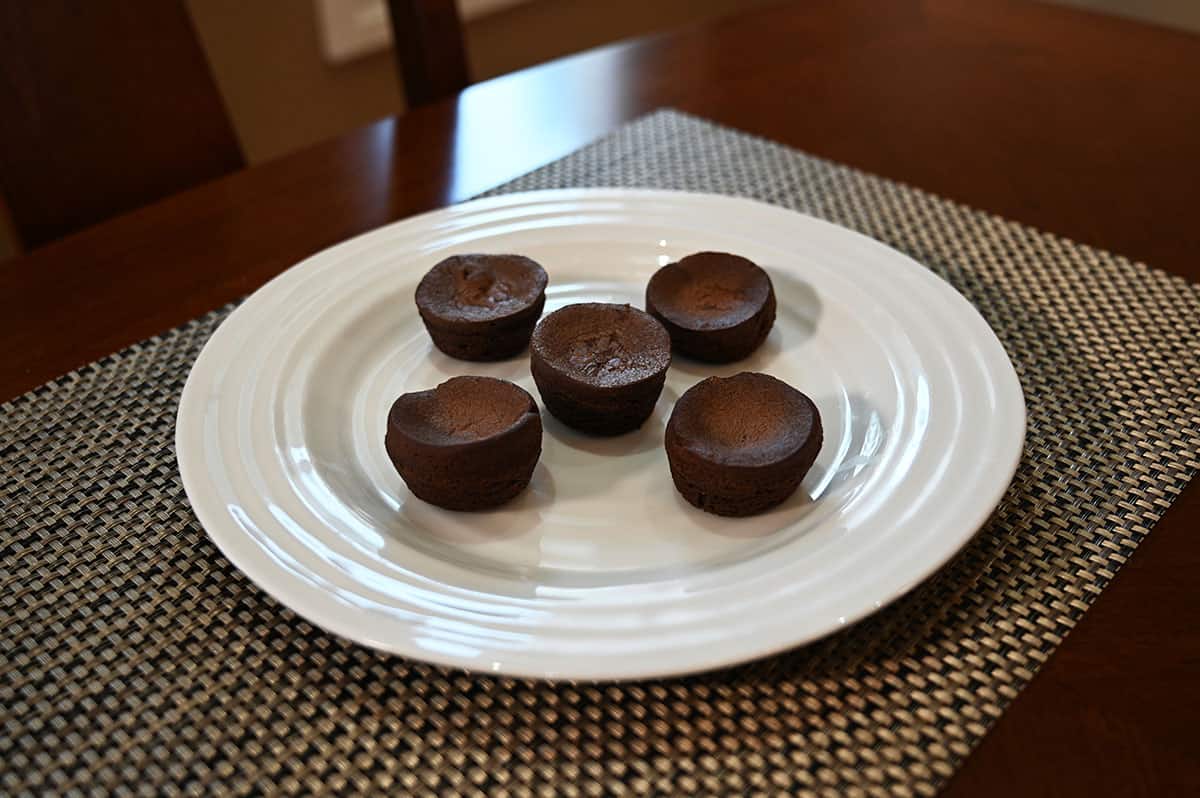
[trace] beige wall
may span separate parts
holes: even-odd
[[[1200,0],[1048,0],[1064,5],[1068,5],[1095,11],[1113,14],[1143,21],[1200,33]]]
[[[187,0],[187,4],[247,160],[257,162],[295,149],[365,123],[402,106],[400,90],[389,55],[383,53],[336,67],[326,66],[320,54],[314,4],[308,0]]]
[[[326,64],[320,52],[314,3],[309,0],[186,0],[247,158],[253,163],[317,142],[404,108],[392,52],[380,53],[341,65]],[[472,21],[467,28],[467,48],[474,78],[480,80],[598,45],[770,3],[779,0],[536,0]]]

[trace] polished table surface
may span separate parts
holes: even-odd
[[[96,227],[0,266],[0,400],[13,397],[69,370],[240,297],[310,253],[385,222],[461,200],[549,161],[655,107],[672,106],[941,194],[965,203],[1198,280],[1200,267],[1200,37],[1036,3],[995,0],[852,0],[838,3],[796,2],[593,51],[474,86],[454,99],[372,125],[325,144],[221,179]],[[1193,483],[950,783],[948,795],[1182,794],[1200,784],[1200,688],[1200,537],[1200,489]]]

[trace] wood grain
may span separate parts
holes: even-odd
[[[887,176],[1189,277],[1200,279],[1200,227],[1193,219],[1200,202],[1200,38],[1046,5],[988,0],[851,0],[840,3],[795,3],[584,54],[471,87],[458,96],[292,156],[228,177],[79,234],[0,268],[0,395],[13,396],[65,371],[243,295],[299,259],[348,236],[421,210],[457,201],[574,149],[644,111],[667,104]],[[1200,710],[1195,678],[1200,661],[1200,539],[1200,493],[1194,483],[953,780],[948,795],[1169,795],[1200,784],[1200,746],[1192,725]]]

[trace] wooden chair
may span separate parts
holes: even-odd
[[[17,232],[26,248],[36,247],[68,233],[244,166],[243,157],[182,0],[31,0],[0,3],[0,186]]]
[[[244,160],[183,0],[38,0],[31,2],[0,2],[0,187],[0,202],[6,202],[11,223],[25,248],[31,248],[244,166]],[[420,106],[457,93],[470,83],[460,18],[454,0],[388,0],[400,72],[410,107]]]
[[[394,37],[395,49],[401,79],[409,107],[417,107],[454,95],[469,85],[470,81],[465,49],[462,25],[455,0],[387,0]]]

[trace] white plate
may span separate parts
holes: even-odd
[[[194,510],[218,548],[268,593],[320,627],[360,643],[421,660],[494,673],[548,678],[623,679],[698,671],[766,655],[829,634],[904,594],[951,557],[985,521],[1011,479],[1022,449],[1025,417],[1021,387],[1001,344],[972,306],[938,277],[889,247],[835,225],[765,204],[720,196],[606,189],[535,192],[474,201],[398,222],[321,252],[269,282],[233,313],[207,344],[189,376],[178,414],[176,445],[182,478]],[[654,415],[640,431],[611,440],[582,437],[543,412],[544,449],[530,489],[509,506],[486,514],[443,511],[410,496],[388,460],[383,444],[386,412],[395,397],[464,373],[512,379],[536,396],[525,356],[493,365],[454,361],[432,348],[413,305],[414,284],[429,267],[452,252],[515,252],[534,257],[551,275],[546,312],[579,300],[642,303],[645,282],[658,266],[698,250],[731,250],[765,266],[778,293],[778,323],[759,352],[741,363],[716,368],[676,359]],[[742,370],[769,372],[812,396],[824,418],[825,444],[801,491],[781,507],[762,516],[734,521],[707,515],[684,503],[672,486],[661,441],[674,399],[704,376]]]

